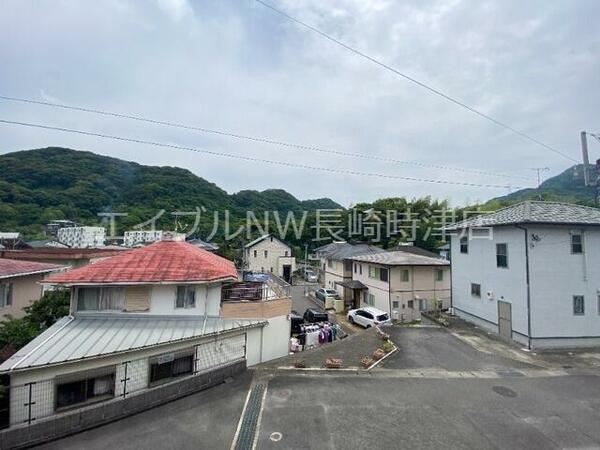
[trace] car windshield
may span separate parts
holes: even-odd
[[[386,314],[380,314],[382,315],[378,315],[377,318],[378,321],[384,321],[388,320],[388,315]]]
[[[325,290],[326,293],[332,295],[336,295],[337,293],[337,291],[333,290]]]

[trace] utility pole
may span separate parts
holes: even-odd
[[[532,170],[536,171],[537,177],[537,186],[538,196],[539,200],[542,200],[542,197],[540,192],[539,192],[541,184],[541,172],[545,172],[550,170],[549,167],[538,167],[534,168],[530,168],[530,170]]]
[[[588,171],[589,165],[589,159],[587,141],[587,136],[586,131],[581,131],[581,142],[583,161],[584,169],[583,167],[584,181],[584,185],[589,187],[589,169]]]

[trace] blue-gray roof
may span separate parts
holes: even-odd
[[[225,319],[217,317],[189,316],[152,316],[137,314],[79,314],[62,318],[24,347],[18,351],[0,366],[0,372],[4,372],[44,366],[122,353],[169,343],[179,342],[217,334],[265,325],[265,320],[234,319]]]
[[[490,213],[486,213],[448,226],[444,229],[451,231],[466,228],[521,224],[553,224],[576,225],[600,225],[600,209],[567,203],[557,202],[535,201],[526,201]]]

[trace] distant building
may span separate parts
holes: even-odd
[[[0,232],[0,245],[7,249],[14,249],[21,248],[24,243],[19,232]]]
[[[42,247],[38,248],[28,248],[21,250],[12,250],[8,249],[0,250],[0,258],[5,258],[61,265],[77,268],[122,253],[130,250],[121,247],[115,248],[107,247],[82,249],[72,248],[48,247]]]
[[[75,227],[78,225],[74,221],[68,220],[51,220],[46,226],[46,233],[51,236],[56,237],[59,229],[64,228],[71,227]]]
[[[199,248],[212,252],[216,252],[219,248],[219,247],[216,243],[208,242],[205,241],[201,239],[192,239],[188,241],[187,242],[198,247]]]
[[[81,227],[67,227],[58,229],[57,236],[59,242],[72,248],[97,248],[105,245],[106,229],[103,227],[79,226]]]
[[[170,240],[185,241],[185,234],[181,233],[176,233],[168,231],[158,230],[135,230],[124,232],[123,241],[123,245],[126,247],[132,247],[150,244],[156,242],[163,240],[167,235]]]
[[[482,327],[496,332],[505,337],[534,348],[596,346],[600,344],[600,242],[600,210],[572,204],[553,202],[527,201],[451,225],[445,229],[452,233],[451,239],[453,308],[458,315]]]
[[[29,306],[34,302],[40,299],[43,293],[43,287],[39,282],[45,278],[50,273],[65,269],[65,267],[53,264],[41,263],[0,258],[0,315],[3,319],[7,314],[17,319],[25,315],[24,308]]]
[[[42,248],[69,248],[68,246],[59,242],[55,240],[36,240],[32,241],[28,241],[25,243],[27,248],[37,249]]]
[[[296,261],[294,256],[292,256],[292,250],[290,246],[281,240],[271,234],[267,234],[256,239],[245,246],[245,269],[254,272],[266,272],[273,273],[289,282],[292,274],[296,269]]]

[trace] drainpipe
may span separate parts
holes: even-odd
[[[528,338],[528,349],[531,349],[531,300],[530,277],[529,252],[528,237],[528,232],[527,228],[516,225],[514,226],[524,231],[525,249],[526,274],[527,294],[527,316]]]

